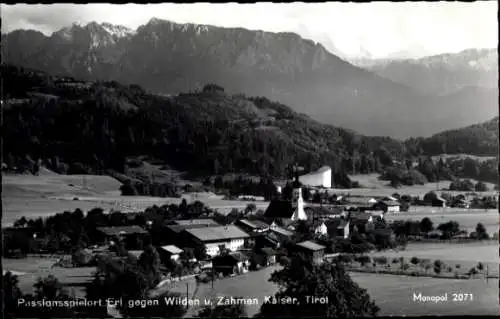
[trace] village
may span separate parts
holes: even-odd
[[[395,269],[382,253],[404,251],[409,242],[430,243],[470,243],[499,238],[497,233],[490,236],[480,222],[472,233],[462,229],[452,219],[435,227],[429,216],[417,221],[404,217],[414,199],[396,194],[389,196],[328,196],[328,183],[322,186],[322,175],[329,172],[322,170],[314,176],[295,174],[294,180],[284,188],[277,186],[277,195],[263,211],[251,202],[244,210],[233,209],[228,215],[221,214],[198,201],[189,203],[184,199],[180,205],[153,206],[142,212],[105,212],[96,208],[85,214],[80,210],[49,217],[44,223],[39,220],[24,220],[16,223],[14,227],[5,228],[4,252],[6,271],[15,271],[9,264],[9,260],[20,261],[35,256],[50,256],[58,259],[50,268],[85,269],[89,277],[72,290],[80,297],[86,296],[82,285],[91,280],[97,263],[104,258],[123,260],[130,258],[141,259],[147,247],[153,247],[159,257],[160,280],[149,296],[156,296],[194,280],[199,285],[205,284],[214,286],[215,281],[269,268],[274,269],[290,264],[290,257],[298,256],[314,264],[343,261],[352,271],[430,276],[442,276],[448,271],[448,277],[465,278],[482,273],[488,266],[480,263],[469,269],[446,266],[437,259],[432,275],[427,271],[432,263],[429,259],[414,257],[410,262],[415,266],[420,263],[421,272],[400,257],[394,257]],[[422,204],[434,210],[443,210],[449,202],[440,196],[430,194],[421,199]],[[469,203],[460,195],[449,204],[456,208],[467,211]],[[77,228],[85,225],[86,233],[80,233],[76,239],[73,227]],[[494,266],[484,274],[485,278],[496,278]],[[20,276],[21,281],[28,292],[35,282],[27,282]],[[58,229],[56,238],[44,228]],[[69,288],[74,284],[66,282]]]

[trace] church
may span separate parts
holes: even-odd
[[[298,175],[296,170],[296,174],[294,182],[292,184],[293,188],[292,199],[290,200],[276,199],[271,201],[268,207],[265,212],[264,217],[274,222],[279,221],[284,225],[288,225],[300,220],[307,220],[308,218],[305,212],[304,207],[304,201],[302,195],[301,182],[300,184]]]

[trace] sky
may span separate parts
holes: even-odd
[[[223,4],[198,3],[194,4],[128,4],[124,5],[104,4],[89,4],[85,5],[69,4],[35,5],[1,5],[2,27],[3,33],[19,29],[32,29],[40,31],[48,35],[75,22],[83,24],[93,21],[100,23],[105,22],[123,25],[132,29],[144,24],[154,17],[180,23],[206,24],[224,27],[242,27],[248,29],[275,32],[294,32],[304,37],[321,43],[331,52],[349,58],[413,58],[442,53],[454,53],[470,48],[495,48],[498,44],[498,1],[480,1],[471,3],[457,2],[411,2],[399,3],[383,2],[361,3],[296,3],[276,4],[272,3],[240,4],[233,3]]]

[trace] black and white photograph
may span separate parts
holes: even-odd
[[[1,32],[2,293],[4,318],[329,318],[453,316],[500,316],[499,269],[499,119],[498,2],[373,2],[277,3],[31,4],[0,4]]]

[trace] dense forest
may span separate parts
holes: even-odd
[[[150,93],[135,85],[125,86],[115,82],[85,82],[66,77],[51,76],[39,71],[10,66],[2,66],[3,88],[4,163],[8,169],[35,170],[42,165],[61,173],[86,173],[107,174],[111,172],[126,173],[126,157],[145,155],[179,170],[201,177],[229,173],[244,173],[265,178],[281,178],[287,176],[289,166],[299,162],[307,172],[325,165],[331,166],[338,186],[349,183],[346,173],[359,173],[384,172],[392,166],[406,172],[416,169],[430,181],[446,176],[454,176],[496,181],[498,163],[494,160],[481,163],[471,159],[446,161],[439,166],[428,157],[451,145],[473,145],[475,135],[448,133],[427,139],[414,139],[404,142],[385,137],[367,137],[348,130],[318,123],[305,115],[294,112],[286,106],[263,97],[250,97],[226,94],[223,88],[210,83],[200,91],[180,94],[176,96],[161,96]],[[483,138],[477,150],[466,149],[472,153],[496,155],[497,141],[480,132],[492,129],[479,126],[468,130]]]

